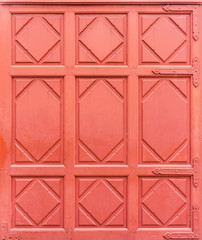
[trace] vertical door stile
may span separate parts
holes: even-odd
[[[66,73],[64,81],[65,101],[64,118],[65,128],[64,133],[65,131],[65,147],[64,151],[65,155],[65,159],[66,173],[64,179],[65,179],[65,183],[64,187],[65,191],[65,205],[66,213],[65,218],[66,216],[66,222],[65,227],[67,235],[67,239],[71,239],[74,223],[75,225],[75,209],[71,206],[74,206],[75,198],[75,181],[72,169],[74,165],[75,159],[75,131],[76,127],[75,116],[76,112],[75,111],[75,78],[73,74],[73,67],[75,60],[74,52],[75,52],[74,46],[75,36],[74,30],[76,26],[73,24],[75,20],[75,16],[73,11],[71,7],[64,9],[64,14],[65,20],[64,25],[65,33],[64,40],[65,38],[64,45],[64,54],[65,60],[64,64],[66,69]]]

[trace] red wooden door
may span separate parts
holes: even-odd
[[[200,114],[200,77],[201,43],[200,29],[201,9],[199,5],[135,5],[56,5],[17,5],[13,4],[0,6],[0,64],[1,68],[0,87],[0,155],[1,159],[0,190],[0,203],[1,239],[38,240],[127,240],[199,239],[200,235],[201,182],[200,173],[201,143]]]

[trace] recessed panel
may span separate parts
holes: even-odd
[[[40,163],[53,164],[62,162],[63,144],[63,137],[62,139],[63,131],[63,106],[62,108],[63,100],[63,80],[59,78],[15,78],[13,81],[13,104],[14,108],[13,131],[13,147],[14,163],[38,164]]]
[[[79,64],[126,64],[126,14],[77,14],[77,31],[76,62]]]
[[[35,228],[62,227],[63,225],[63,179],[60,177],[36,177],[14,177],[12,180],[13,207],[12,221],[13,227],[22,228]]]
[[[77,134],[78,132],[77,147],[77,163],[82,164],[126,164],[126,118],[127,120],[126,111],[126,78],[98,78],[77,78],[77,109],[78,113],[77,117],[78,127]]]
[[[179,64],[190,64],[190,35],[191,31],[190,24],[190,14],[141,14],[139,17],[140,25],[139,23],[140,45],[140,64],[170,64],[174,65]]]
[[[167,78],[144,78],[140,79],[140,91],[141,113],[140,119],[141,125],[141,162],[144,163],[182,164],[190,162],[190,78]]]
[[[124,177],[78,177],[76,180],[76,202],[77,200],[76,209],[76,226],[84,228],[85,227],[92,227],[94,228],[99,227],[103,228],[112,227],[126,227],[126,178]]]
[[[142,177],[139,180],[139,227],[154,228],[166,227],[175,228],[186,227],[190,227],[190,177]]]
[[[63,14],[13,14],[12,19],[13,48],[13,64],[61,64],[63,61]]]

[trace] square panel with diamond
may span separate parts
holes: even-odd
[[[77,52],[76,55],[77,61],[76,59],[77,64],[126,64],[126,28],[127,18],[126,14],[77,14],[77,44],[76,48]]]
[[[190,22],[190,15],[188,14],[140,14],[139,19],[139,32],[140,40],[141,44],[139,44],[140,48],[140,64],[190,64],[190,43],[191,39],[190,35],[191,31]]]
[[[63,227],[63,178],[61,177],[24,177],[14,177],[12,180],[12,190],[13,206],[12,223],[13,227],[34,228]]]
[[[63,14],[13,14],[12,19],[13,50],[13,64],[61,64],[63,61]]]
[[[139,180],[139,226],[142,227],[160,228],[161,227],[190,227],[189,215],[190,211],[190,177],[141,177]]]
[[[107,227],[126,227],[126,177],[78,177],[76,180],[76,225],[79,227]]]

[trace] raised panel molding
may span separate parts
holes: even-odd
[[[12,182],[13,209],[13,226],[18,228],[23,227],[30,228],[37,227],[41,228],[54,227],[63,227],[63,179],[60,177],[39,177],[41,178],[33,177],[24,178],[22,177],[13,177]]]
[[[77,33],[76,60],[77,64],[116,64],[114,65],[126,64],[126,42],[127,38],[126,34],[127,26],[127,18],[126,14],[77,14]]]
[[[12,29],[13,45],[12,43],[13,51],[13,64],[27,64],[25,65],[34,64],[59,64],[63,63],[63,14],[30,14],[26,13],[22,14],[16,14],[18,13],[12,15]]]
[[[145,227],[161,228],[162,227],[171,228],[190,227],[189,215],[190,207],[190,181],[189,177],[158,177],[141,177],[140,180],[141,195],[140,198],[140,215],[139,222],[140,226]],[[172,201],[169,200],[172,199]]]
[[[189,119],[190,113],[190,78],[175,78],[167,77],[165,78],[140,78],[141,88],[141,124],[142,131],[141,142],[142,146],[141,151],[141,162],[143,163],[180,164],[190,163],[190,137],[189,133],[190,125]],[[178,132],[176,134],[176,128]]]
[[[77,78],[77,106],[78,114],[77,118],[78,126],[77,145],[78,149],[77,153],[77,163],[82,164],[126,164],[126,120],[127,116],[126,107],[127,100],[126,80],[125,78]]]
[[[111,227],[115,228],[126,227],[126,192],[127,194],[126,177],[77,177],[76,182],[77,195],[76,196],[76,225],[83,228],[88,227],[94,228],[105,227],[103,228]]]
[[[140,47],[140,64],[168,64],[173,65],[186,64],[190,64],[190,32],[191,34],[190,26],[190,14],[177,14],[179,13],[171,14],[152,14],[139,14],[140,30],[139,28],[141,42]]]
[[[14,111],[13,122],[13,162],[20,164],[43,164],[41,163],[52,164],[61,163],[63,160],[63,87],[63,79],[59,78],[13,78],[13,107]]]

